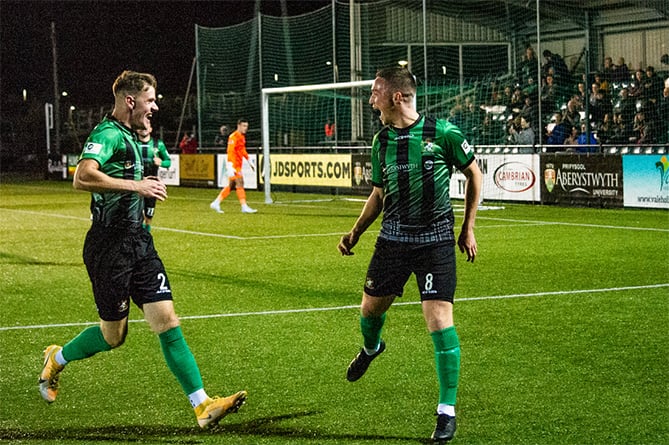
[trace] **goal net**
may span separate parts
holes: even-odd
[[[363,149],[367,147],[379,125],[367,103],[373,79],[362,81],[320,84],[289,87],[267,88],[262,89],[261,102],[262,134],[262,173],[266,203],[271,203],[271,153],[295,152],[335,153],[343,150],[348,151],[357,148]]]

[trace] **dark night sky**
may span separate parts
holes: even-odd
[[[194,24],[212,27],[228,26],[251,20],[254,14],[255,0],[220,0],[198,1],[137,0],[133,1],[91,0],[86,1],[14,0],[0,0],[0,92],[3,102],[14,103],[25,88],[30,98],[43,102],[53,100],[53,85],[51,31],[51,22],[55,22],[60,90],[68,91],[71,101],[83,105],[112,104],[111,86],[116,76],[124,69],[152,72],[158,79],[158,92],[167,95],[183,95],[186,90],[194,54]],[[288,15],[296,15],[315,10],[331,4],[331,0],[316,0],[306,1],[286,0]],[[279,0],[262,0],[261,13],[276,16],[281,16],[281,4]]]

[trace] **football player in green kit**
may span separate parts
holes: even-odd
[[[167,168],[171,167],[171,160],[166,147],[163,141],[156,137],[151,137],[152,127],[150,126],[145,129],[138,129],[137,131],[139,142],[139,147],[141,152],[144,165],[144,176],[158,176],[158,167]],[[156,198],[144,197],[144,219],[143,226],[147,231],[151,231],[151,223],[155,213]]]
[[[459,248],[472,263],[477,254],[474,226],[482,180],[482,175],[474,159],[473,151],[458,128],[446,121],[419,114],[415,108],[416,82],[407,68],[392,67],[379,70],[372,86],[369,102],[379,113],[383,128],[375,135],[372,146],[372,177],[373,189],[351,231],[341,238],[338,248],[342,255],[353,255],[352,249],[366,229],[383,213],[381,228],[367,272],[361,306],[360,323],[364,346],[349,365],[346,378],[352,382],[362,377],[373,360],[387,348],[381,336],[386,314],[396,297],[402,297],[403,289],[411,274],[415,274],[421,296],[422,312],[433,343],[439,388],[436,426],[431,438],[437,443],[453,439],[456,427],[455,407],[460,365],[460,346],[453,319],[453,302],[456,283],[454,217],[449,194],[451,167],[457,167],[466,177],[465,208],[461,231],[456,241]]]
[[[145,320],[157,335],[166,363],[188,397],[201,428],[214,425],[230,412],[236,412],[246,399],[246,391],[240,391],[228,397],[209,397],[204,389],[199,368],[184,338],[174,308],[170,284],[162,262],[155,250],[151,234],[142,227],[144,198],[154,198],[162,201],[167,198],[166,186],[155,176],[144,177],[142,157],[137,140],[136,131],[149,128],[151,115],[159,109],[156,103],[156,79],[150,74],[125,71],[116,78],[112,89],[115,99],[113,113],[94,128],[84,146],[74,175],[73,188],[91,192],[91,227],[86,236],[83,257],[92,285],[94,297],[101,323],[87,328],[63,346],[51,345],[45,349],[43,367],[39,377],[39,388],[42,396],[49,404],[56,399],[60,374],[68,363],[84,359],[122,345],[126,338],[131,299],[143,312]]]

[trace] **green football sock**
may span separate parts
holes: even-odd
[[[186,395],[192,394],[198,390],[203,389],[203,384],[200,372],[194,357],[187,344],[184,338],[180,327],[178,326],[159,334],[160,343],[168,367],[175,376],[182,387]]]
[[[460,366],[460,358],[461,354],[459,340],[455,327],[451,327],[431,333],[434,346],[436,367],[440,389],[439,404],[455,405],[458,385]]]
[[[112,349],[110,345],[105,340],[99,325],[95,325],[88,328],[83,331],[76,337],[64,345],[62,351],[63,358],[68,361],[72,361],[81,360],[93,356],[99,352],[108,351]]]
[[[370,350],[374,350],[379,346],[381,338],[381,333],[386,317],[385,313],[379,317],[365,317],[361,316],[360,319],[361,332],[363,336],[364,343],[364,347]]]

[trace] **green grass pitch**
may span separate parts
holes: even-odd
[[[353,257],[341,257],[335,248],[340,235],[350,229],[363,203],[329,196],[276,193],[274,205],[264,205],[262,192],[247,193],[258,214],[242,215],[234,195],[224,202],[222,216],[208,209],[217,190],[170,187],[168,200],[157,205],[153,235],[168,272],[185,336],[200,366],[208,393],[227,395],[243,388],[249,391],[248,403],[236,414],[228,416],[216,430],[200,431],[186,397],[164,363],[158,342],[133,306],[127,343],[120,348],[68,366],[62,376],[59,399],[50,406],[41,400],[36,386],[44,346],[69,340],[97,317],[81,253],[88,222],[89,194],[73,190],[67,182],[2,182],[0,192],[0,442],[16,444],[426,444],[432,431],[438,390],[430,340],[423,321],[414,282],[410,281],[403,298],[390,310],[384,333],[388,348],[358,383],[347,383],[344,370],[361,345],[357,314],[364,275],[378,229],[378,220],[362,238]],[[656,210],[570,208],[502,203],[503,209],[480,211],[477,219],[478,259],[471,265],[459,254],[455,316],[463,352],[454,444],[669,444],[669,212]]]

